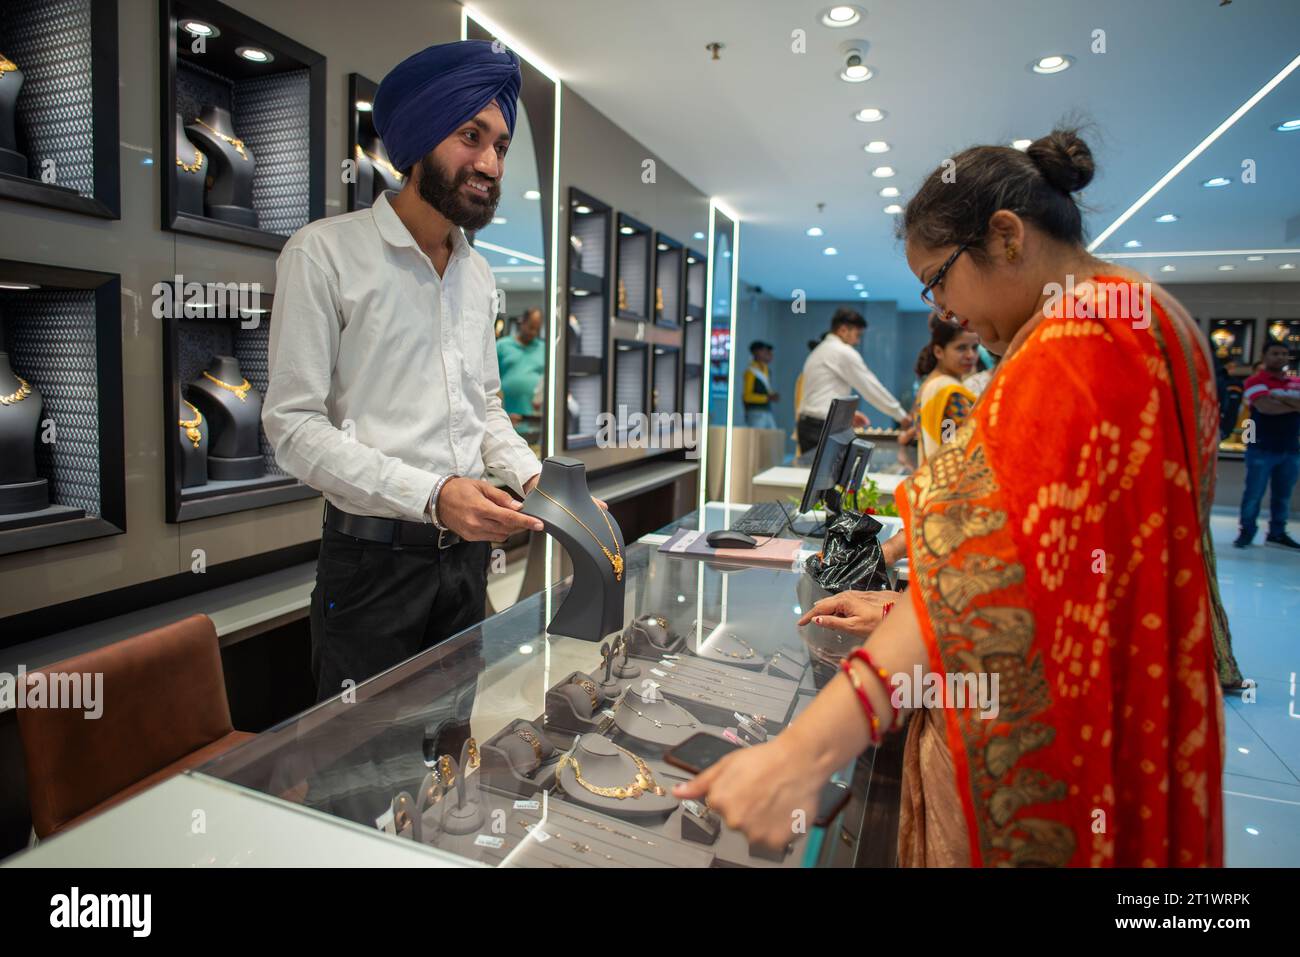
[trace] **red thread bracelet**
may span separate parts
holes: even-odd
[[[847,657],[842,662],[841,669],[848,678],[863,710],[869,722],[869,736],[873,745],[878,745],[880,741],[880,733],[879,720],[874,711],[862,682],[852,668],[853,657]]]
[[[876,664],[864,647],[855,648],[850,654],[848,658],[860,660],[879,678],[883,685],[889,701],[893,721],[890,723],[897,723],[898,711],[893,702],[891,677],[885,669]]]

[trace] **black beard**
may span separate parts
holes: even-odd
[[[493,180],[488,195],[482,201],[466,198],[460,189],[471,176],[471,172],[462,170],[454,177],[449,178],[434,162],[430,155],[425,155],[420,162],[421,175],[418,184],[419,195],[428,204],[455,225],[470,231],[476,231],[488,225],[494,217],[500,196],[500,186]]]

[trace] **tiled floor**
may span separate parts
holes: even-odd
[[[1230,545],[1236,533],[1236,514],[1217,511],[1212,520],[1220,587],[1232,632],[1234,652],[1245,676],[1257,682],[1253,702],[1233,694],[1227,697],[1226,724],[1228,743],[1224,781],[1227,863],[1231,866],[1300,866],[1300,697],[1297,693],[1297,674],[1300,670],[1300,553],[1262,544],[1262,531],[1253,547],[1239,551]]]

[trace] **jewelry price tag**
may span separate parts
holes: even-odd
[[[536,838],[539,843],[545,842],[551,840],[551,835],[539,826],[531,828],[528,833]]]
[[[665,672],[655,668],[650,668],[651,673],[660,677],[668,677],[669,675]]]
[[[500,849],[504,844],[504,840],[497,836],[480,834],[476,836],[474,844],[480,847],[486,847],[494,849]]]
[[[663,654],[661,657],[661,664],[671,665],[671,663],[676,661],[681,656],[676,654]]]
[[[610,709],[604,709],[601,713],[605,716],[612,719],[616,716],[614,711]]]
[[[672,669],[676,667],[677,663],[674,661],[662,661],[658,663],[663,667]]]
[[[533,800],[516,800],[513,804],[514,810],[540,810],[540,802]]]
[[[375,819],[376,827],[390,833],[396,833],[393,811],[391,807]]]

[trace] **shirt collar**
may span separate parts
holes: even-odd
[[[381,237],[391,245],[401,247],[413,247],[418,250],[419,246],[391,205],[390,197],[397,194],[392,190],[384,190],[372,205],[372,213]],[[452,258],[462,258],[469,254],[470,247],[460,227],[453,226],[450,232],[452,247]]]

